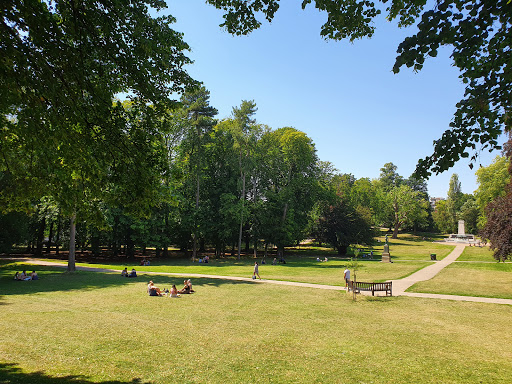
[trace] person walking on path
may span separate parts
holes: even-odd
[[[257,262],[255,262],[253,274],[253,277],[251,278],[255,279],[256,277],[257,276],[261,281],[261,278],[259,274],[259,266]]]
[[[348,285],[350,280],[350,271],[347,266],[344,272],[345,285],[345,289]]]

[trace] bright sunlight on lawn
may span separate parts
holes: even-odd
[[[368,383],[508,383],[512,369],[512,336],[507,331],[512,311],[510,306],[404,298],[360,298],[354,303],[345,292],[208,279],[194,279],[195,294],[176,299],[148,296],[145,292],[148,278],[126,279],[114,274],[83,272],[69,274],[49,268],[40,269],[40,281],[15,282],[10,275],[19,265],[5,264],[1,271],[0,323],[3,331],[0,337],[0,382],[38,382],[66,384],[76,382],[64,376],[79,376],[82,384],[109,381],[126,383],[136,379],[144,383],[237,383],[244,382],[319,383],[351,382]],[[160,287],[180,284],[181,279],[167,276],[150,276]]]

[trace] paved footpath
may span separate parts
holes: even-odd
[[[393,280],[393,296],[402,296],[463,301],[500,304],[512,305],[512,299],[505,299],[477,297],[406,292],[405,291],[417,282],[425,281],[431,279],[447,266],[456,260],[462,253],[466,245],[464,244],[457,244],[454,250],[446,257],[422,269],[403,279]],[[250,278],[230,276],[212,275],[203,274],[152,272],[142,271],[140,275],[162,275],[198,278],[204,278],[261,283],[321,289],[329,290],[344,291],[345,287],[327,285],[263,279],[261,280],[254,280]],[[36,265],[54,266],[59,267],[66,268],[67,264],[29,258],[11,258],[13,260],[30,263]],[[118,273],[122,270],[77,266],[76,270]]]

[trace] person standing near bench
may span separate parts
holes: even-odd
[[[345,289],[348,285],[350,280],[350,271],[347,266],[344,272],[345,285]]]

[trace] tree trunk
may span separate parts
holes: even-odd
[[[118,239],[118,235],[119,217],[117,214],[114,218],[114,223],[112,237],[113,237],[112,246],[113,256],[116,257],[118,256],[119,252]]]
[[[199,205],[200,184],[199,174],[197,176],[196,201],[196,217],[194,220],[194,224],[193,243],[193,247],[192,260],[195,260],[197,257],[197,227],[196,225],[197,213]]]
[[[338,255],[346,255],[348,250],[348,246],[342,245],[341,245],[337,247]]]
[[[51,252],[51,248],[53,235],[54,221],[53,221],[50,223],[49,234],[47,245],[47,252],[45,253],[50,254]]]
[[[165,213],[165,217],[164,221],[165,225],[165,231],[164,236],[165,240],[165,244],[163,245],[164,249],[164,257],[167,258],[168,258],[169,255],[168,250],[167,238],[169,231],[169,222],[168,218],[167,205],[166,206]]]
[[[69,249],[68,264],[67,271],[69,272],[73,272],[76,270],[75,261],[75,246],[76,226],[76,222],[75,224],[76,217],[76,213],[73,213],[70,220],[70,234]]]
[[[60,238],[62,227],[61,218],[59,213],[59,215],[57,219],[57,234],[55,243],[56,247],[56,255],[59,255],[60,247]]]
[[[37,236],[37,243],[35,255],[37,257],[41,257],[42,255],[43,244],[44,238],[44,232],[46,224],[46,219],[43,217],[40,222],[39,225]]]
[[[134,242],[132,238],[132,230],[130,226],[128,226],[127,231],[126,241],[126,245],[125,247],[127,256],[130,260],[135,258],[135,246]]]
[[[392,239],[397,239],[398,237],[398,232],[401,225],[402,224],[398,222],[396,223],[395,224],[393,232]]]
[[[238,241],[238,260],[240,260],[241,250],[242,237],[243,225],[243,214],[245,198],[245,175],[246,174],[242,173],[242,193],[241,197],[242,201],[242,206],[240,216],[239,236]]]
[[[91,250],[94,256],[97,257],[100,255],[100,239],[98,234],[96,230],[95,229],[94,233],[91,238]]]

